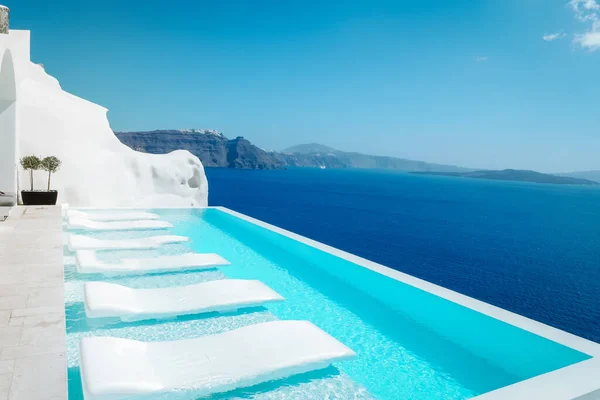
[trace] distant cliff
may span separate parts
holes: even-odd
[[[341,168],[366,168],[389,169],[407,171],[423,171],[464,172],[468,169],[448,165],[432,164],[424,162],[391,157],[369,155],[358,153],[344,152],[319,144],[307,144],[292,147],[280,152],[262,150],[242,137],[230,140],[218,131],[203,129],[188,129],[186,130],[159,130],[147,132],[116,132],[117,137],[125,144],[137,150],[157,154],[163,154],[179,149],[184,149],[199,157],[204,166],[253,169],[278,169],[288,167]]]
[[[242,137],[230,140],[221,133],[217,131],[205,129],[186,129],[182,130],[158,130],[146,132],[115,132],[116,136],[125,144],[136,150],[154,154],[165,154],[182,148],[189,151],[200,159],[205,167],[220,167],[254,169],[276,169],[285,167],[284,162],[276,156],[253,145],[247,140]]]
[[[537,183],[558,184],[585,185],[596,185],[600,184],[591,180],[546,174],[528,170],[521,170],[508,169],[504,170],[490,170],[474,171],[462,173],[442,172],[413,172],[419,174],[439,175],[472,178],[495,180],[518,181]]]

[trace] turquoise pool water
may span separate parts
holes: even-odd
[[[201,210],[153,210],[175,225],[168,233],[187,236],[193,241],[184,245],[168,245],[159,250],[103,252],[100,259],[109,261],[124,257],[149,257],[160,254],[176,254],[190,251],[218,253],[230,261],[232,265],[208,271],[107,278],[100,275],[81,275],[76,272],[71,253],[65,248],[65,302],[67,321],[67,350],[70,400],[82,400],[77,346],[80,337],[92,335],[114,336],[147,341],[171,340],[196,337],[221,332],[256,323],[278,319],[308,319],[357,352],[356,360],[342,362],[324,370],[211,397],[218,399],[465,399],[590,358],[586,355],[364,268],[216,209]],[[168,287],[226,278],[259,279],[286,298],[285,302],[229,314],[207,314],[169,320],[126,323],[112,321],[93,322],[86,320],[82,295],[82,282],[92,280],[109,281],[136,288]],[[158,232],[87,233],[93,237],[112,239],[152,236]],[[168,399],[186,399],[186,393],[171,394]]]

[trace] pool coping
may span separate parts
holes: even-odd
[[[563,400],[580,398],[584,399],[600,398],[600,344],[550,326],[429,282],[311,239],[219,205],[205,208],[216,209],[279,234],[338,257],[383,275],[463,306],[488,316],[589,355],[590,359],[489,392],[473,398],[479,400],[497,400],[509,398],[513,400],[538,398]]]

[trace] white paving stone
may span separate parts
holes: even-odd
[[[10,400],[57,399],[67,399],[67,377],[65,357],[65,353],[57,353],[55,354],[47,354],[43,356],[17,359],[15,363],[9,397]]]
[[[27,308],[20,309],[16,309],[12,311],[12,317],[20,317],[39,316],[43,316],[48,314],[59,313],[64,313],[64,305],[58,306],[47,306]]]
[[[60,207],[19,207],[12,213],[10,218],[0,226],[12,228],[0,230],[0,400],[67,400],[65,344],[64,290],[62,256],[62,228]]]
[[[0,327],[7,326],[9,323],[11,315],[11,310],[6,310],[4,311],[0,311]]]
[[[65,326],[65,318],[64,311],[60,313],[49,313],[41,315],[35,315],[23,317],[24,318],[23,325],[24,327],[33,326],[46,326],[49,324],[59,323]]]
[[[16,327],[12,327],[8,327],[0,328],[0,348],[2,348],[19,345],[20,343],[20,339],[22,327],[18,326]]]
[[[14,368],[14,365],[15,361],[13,360],[2,360],[4,361],[0,361],[0,374],[12,373]]]
[[[11,318],[9,322],[9,326],[13,327],[14,326],[22,326],[24,321],[24,317],[14,317],[16,318]]]
[[[0,297],[0,310],[11,310],[17,308],[21,308],[25,307],[27,303],[28,295],[20,295],[16,296],[10,296]]]

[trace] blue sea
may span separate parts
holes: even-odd
[[[206,170],[209,181],[209,204],[224,206],[401,271],[600,343],[600,188],[584,186],[550,185],[417,175],[390,171],[298,169],[263,171],[210,168]]]

